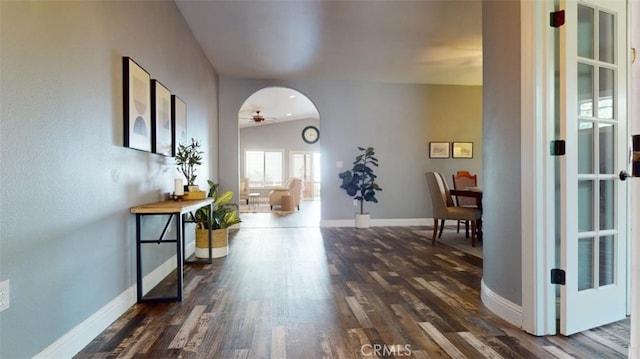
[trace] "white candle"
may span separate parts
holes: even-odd
[[[175,184],[174,195],[179,196],[185,195],[184,194],[184,189],[182,179],[175,179]]]

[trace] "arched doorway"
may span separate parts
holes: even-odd
[[[276,86],[263,88],[255,92],[246,99],[238,111],[239,149],[239,173],[241,194],[240,211],[245,220],[245,226],[252,226],[255,215],[260,215],[259,222],[261,226],[278,226],[297,227],[318,226],[320,219],[320,177],[319,112],[311,100],[305,95],[294,89]],[[296,205],[293,211],[283,208],[270,193],[276,188],[285,186],[293,178],[301,178],[304,189],[299,199],[300,211]]]

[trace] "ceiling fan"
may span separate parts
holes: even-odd
[[[274,117],[266,117],[262,115],[260,110],[256,110],[254,114],[250,115],[250,117],[248,118],[241,118],[241,119],[247,120],[256,124],[262,124],[268,122],[274,122],[278,119]]]

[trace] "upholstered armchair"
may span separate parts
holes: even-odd
[[[249,187],[249,178],[244,177],[240,179],[239,197],[241,201],[242,200],[246,201],[247,206],[249,203],[249,192],[250,194]]]
[[[300,202],[302,198],[302,194],[304,189],[303,181],[299,178],[293,177],[288,179],[284,187],[278,187],[272,190],[269,194],[269,202],[271,210],[273,210],[273,206],[278,205],[282,208],[286,210],[283,205],[283,196],[290,196],[292,201],[291,205],[297,207],[298,210],[300,210]]]

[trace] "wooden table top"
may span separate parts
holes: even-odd
[[[206,199],[186,200],[179,201],[169,200],[152,203],[131,207],[130,213],[135,214],[152,214],[175,213],[185,213],[196,210],[202,207],[210,204],[214,202],[214,198],[204,198]]]

